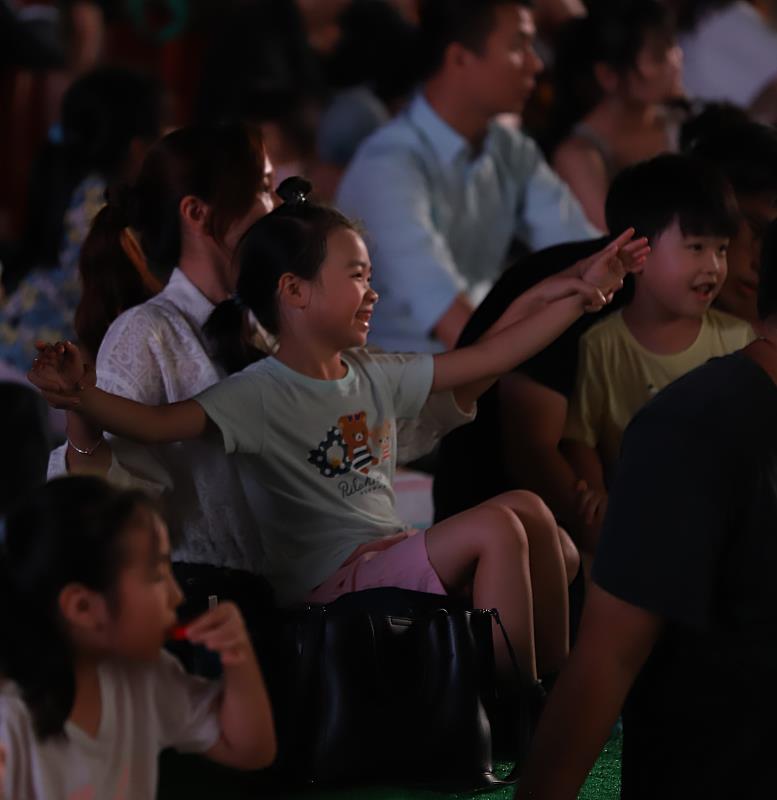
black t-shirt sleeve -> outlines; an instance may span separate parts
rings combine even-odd
[[[632,604],[674,622],[705,630],[713,617],[717,579],[731,521],[737,488],[734,473],[739,458],[720,430],[726,419],[711,419],[711,413],[694,414],[686,389],[694,390],[698,409],[706,400],[697,381],[665,397],[659,396],[636,416],[624,435],[618,473],[593,566],[593,580],[604,590]]]
[[[562,271],[581,259],[588,257],[606,245],[610,238],[562,244],[529,255],[504,272],[489,294],[471,317],[458,342],[459,347],[472,344],[505,312],[514,299],[541,281]],[[579,338],[601,315],[585,315],[546,348],[532,358],[519,365],[515,371],[527,375],[535,381],[568,397],[574,388]],[[615,302],[603,312],[608,314],[620,306],[623,292],[618,294]]]

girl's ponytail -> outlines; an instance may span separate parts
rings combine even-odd
[[[210,340],[213,346],[215,360],[224,367],[228,374],[240,371],[250,364],[259,360],[267,355],[254,344],[251,335],[252,330],[248,310],[238,298],[232,298],[219,304],[213,311],[203,327],[203,331]]]
[[[6,546],[4,542],[0,547],[0,675],[14,680],[19,686],[23,699],[31,714],[36,735],[43,739],[59,734],[72,708],[75,695],[75,681],[70,647],[48,604],[46,595],[32,598],[18,591],[16,569],[11,568]]]

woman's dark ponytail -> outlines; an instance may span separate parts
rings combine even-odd
[[[149,299],[162,289],[162,284],[149,270],[144,257],[131,230],[137,215],[135,194],[128,185],[111,186],[106,193],[107,203],[97,214],[81,249],[79,264],[82,288],[82,295],[75,314],[74,326],[79,340],[94,361],[101,342],[109,326],[120,313]]]

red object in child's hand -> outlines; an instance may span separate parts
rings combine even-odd
[[[170,639],[176,641],[180,641],[188,639],[188,631],[187,626],[183,625],[177,625],[172,628],[170,635]]]

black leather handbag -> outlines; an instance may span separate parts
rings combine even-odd
[[[493,773],[491,723],[498,701],[494,673],[492,622],[499,617],[496,611],[472,609],[454,598],[395,589],[374,589],[345,596],[328,606],[309,606],[294,612],[276,612],[254,637],[273,703],[280,751],[275,769],[304,782],[339,783],[376,780],[429,785],[442,789],[474,789],[506,784]],[[522,713],[518,750],[526,750],[531,731],[528,713]]]

